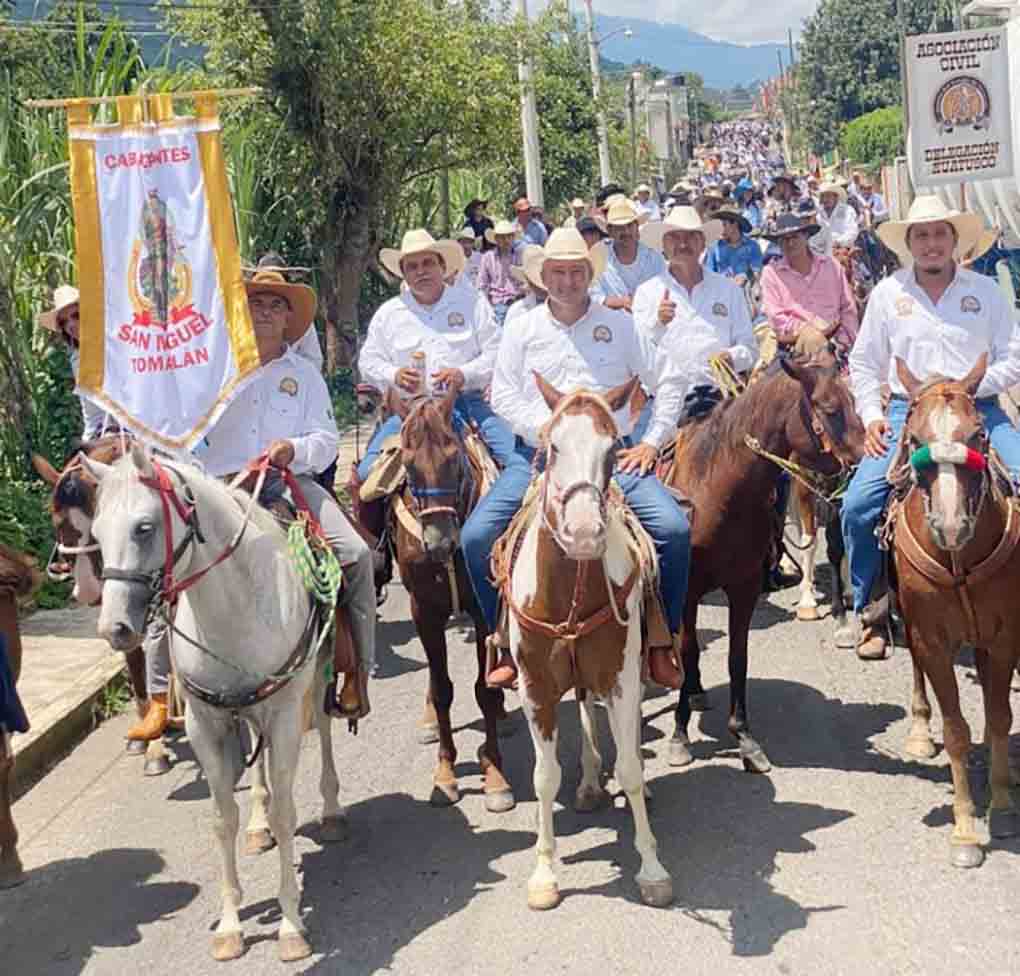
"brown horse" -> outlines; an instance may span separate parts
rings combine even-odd
[[[730,732],[736,737],[746,770],[768,772],[769,760],[749,729],[746,700],[748,635],[753,611],[762,588],[763,571],[774,537],[777,465],[748,446],[747,437],[754,436],[762,450],[787,460],[795,452],[803,464],[823,475],[832,475],[861,458],[864,432],[832,353],[823,349],[807,360],[780,358],[739,397],[720,403],[705,417],[681,428],[677,438],[676,462],[668,483],[690,496],[694,506],[691,534],[692,556],[683,628],[682,652],[685,677],[676,710],[676,727],[669,751],[669,764],[681,767],[692,762],[687,729],[692,710],[707,707],[701,679],[696,623],[699,603],[706,594],[720,588],[727,594],[729,613]]]
[[[459,529],[478,500],[479,482],[452,422],[456,393],[452,391],[444,397],[404,400],[391,388],[387,393],[387,409],[402,418],[401,447],[407,482],[390,509],[390,534],[401,578],[410,596],[411,614],[428,659],[431,700],[438,722],[438,757],[431,797],[434,806],[458,803],[460,795],[455,769],[456,753],[450,718],[454,689],[449,673],[445,627],[451,615],[462,609],[474,620],[478,668],[474,693],[485,722],[485,741],[477,753],[484,780],[485,806],[491,812],[506,812],[516,805],[512,789],[503,775],[497,732],[498,721],[503,715],[503,692],[486,686],[486,625],[478,608],[459,547]]]
[[[0,543],[0,642],[6,649],[7,660],[15,685],[20,675],[22,656],[22,648],[18,623],[18,602],[30,596],[42,580],[29,558]],[[14,759],[10,736],[0,723],[0,889],[11,887],[21,883],[24,878],[22,865],[17,852],[18,835],[12,816],[14,765]]]
[[[899,455],[892,468],[909,472],[911,487],[893,516],[893,554],[898,597],[914,668],[911,725],[907,753],[925,756],[935,754],[929,731],[931,712],[924,681],[930,681],[942,711],[945,747],[950,759],[954,789],[951,863],[957,867],[977,867],[984,857],[974,826],[975,809],[966,768],[971,735],[960,706],[953,658],[964,643],[974,647],[985,707],[985,735],[990,755],[989,832],[994,839],[1020,833],[1020,819],[1009,794],[1008,740],[1012,719],[1009,697],[1011,676],[1020,656],[1020,547],[1020,510],[987,464],[987,435],[973,398],[986,370],[985,355],[960,382],[938,377],[922,383],[897,359],[898,376],[911,397]]]

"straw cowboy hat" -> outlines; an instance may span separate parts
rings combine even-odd
[[[585,201],[578,197],[576,197],[570,201],[569,206],[573,209],[578,209],[585,208],[587,205]]]
[[[499,220],[493,228],[488,228],[485,232],[485,239],[491,244],[495,244],[497,236],[508,236],[512,238],[517,238],[522,233],[519,225],[514,222],[506,220]]]
[[[639,194],[643,192],[651,194],[653,189],[646,183],[641,183],[635,188],[635,193]]]
[[[709,187],[694,201],[695,206],[699,206],[708,201],[716,201],[720,203],[726,202],[726,198],[723,194],[721,190],[715,187]]]
[[[809,238],[820,232],[820,225],[813,220],[814,210],[802,218],[796,214],[788,213],[781,214],[777,219],[773,227],[766,231],[762,236],[767,240],[774,243],[779,243],[784,239],[799,233],[805,233]]]
[[[703,221],[695,208],[690,206],[679,206],[673,208],[663,221],[650,222],[641,229],[641,240],[645,245],[661,252],[664,239],[667,234],[678,231],[700,232],[704,236],[706,250],[720,238],[722,231],[721,222],[717,219]]]
[[[307,285],[288,283],[281,272],[274,270],[257,270],[252,277],[244,283],[249,298],[256,293],[271,293],[284,298],[290,304],[291,312],[284,336],[285,341],[292,344],[296,342],[303,336],[314,319],[317,308],[317,297],[315,291]]]
[[[836,194],[839,204],[846,203],[847,195],[845,187],[839,183],[829,181],[821,183],[818,189],[818,194],[819,198],[828,193]]]
[[[604,272],[607,261],[607,252],[604,244],[600,242],[589,250],[580,232],[573,228],[557,228],[551,233],[540,255],[532,251],[526,256],[523,268],[530,284],[545,291],[546,287],[541,276],[546,261],[576,261],[583,260],[589,263],[592,271],[592,281],[597,280]]]
[[[624,197],[616,197],[608,207],[605,217],[606,226],[625,226],[635,222],[644,223],[647,219],[647,215],[640,213],[632,202]]]
[[[403,257],[430,252],[436,254],[445,262],[445,277],[462,271],[465,263],[463,251],[458,243],[452,240],[435,240],[427,230],[415,229],[404,233],[400,250],[392,248],[384,248],[380,251],[379,258],[384,268],[397,278],[404,278],[400,265]]]
[[[529,263],[541,258],[544,253],[544,249],[541,245],[529,244],[522,248],[521,253],[521,264],[511,266],[510,271],[510,275],[518,282],[526,285],[531,283],[526,274]]]
[[[80,297],[78,289],[70,285],[60,285],[55,290],[53,296],[53,308],[40,314],[37,321],[40,327],[57,334],[61,331],[58,322],[59,313],[80,302]]]
[[[983,255],[997,243],[1001,233],[998,228],[993,227],[982,230],[981,234],[972,249],[966,252],[961,252],[960,257],[961,263],[968,266]]]
[[[907,244],[907,232],[911,226],[927,223],[947,222],[953,226],[957,235],[956,256],[966,255],[975,250],[980,240],[984,227],[982,218],[974,213],[962,213],[947,207],[940,197],[933,195],[918,195],[913,202],[906,219],[901,221],[886,221],[877,228],[878,235],[884,244],[896,253],[902,263],[912,263],[913,259]]]

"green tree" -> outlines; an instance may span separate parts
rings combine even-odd
[[[904,151],[904,121],[902,108],[897,105],[870,112],[852,121],[844,127],[840,140],[840,151],[852,161],[873,169],[891,162],[898,155],[902,155]]]

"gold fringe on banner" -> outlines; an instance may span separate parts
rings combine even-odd
[[[263,89],[258,87],[161,93],[149,97],[153,99],[167,98],[173,101],[190,100],[205,96],[211,96],[219,98],[257,95],[263,93]],[[84,105],[88,106],[118,104],[123,96],[104,96],[98,97],[71,99],[33,99],[22,102],[26,107],[35,109],[54,108],[69,108],[74,105]],[[89,124],[89,120],[85,119],[81,124]]]

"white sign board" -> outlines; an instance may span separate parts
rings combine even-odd
[[[911,36],[906,39],[906,59],[909,105],[911,175],[915,186],[933,186],[1011,177],[1013,173],[1011,108],[1006,28]]]

